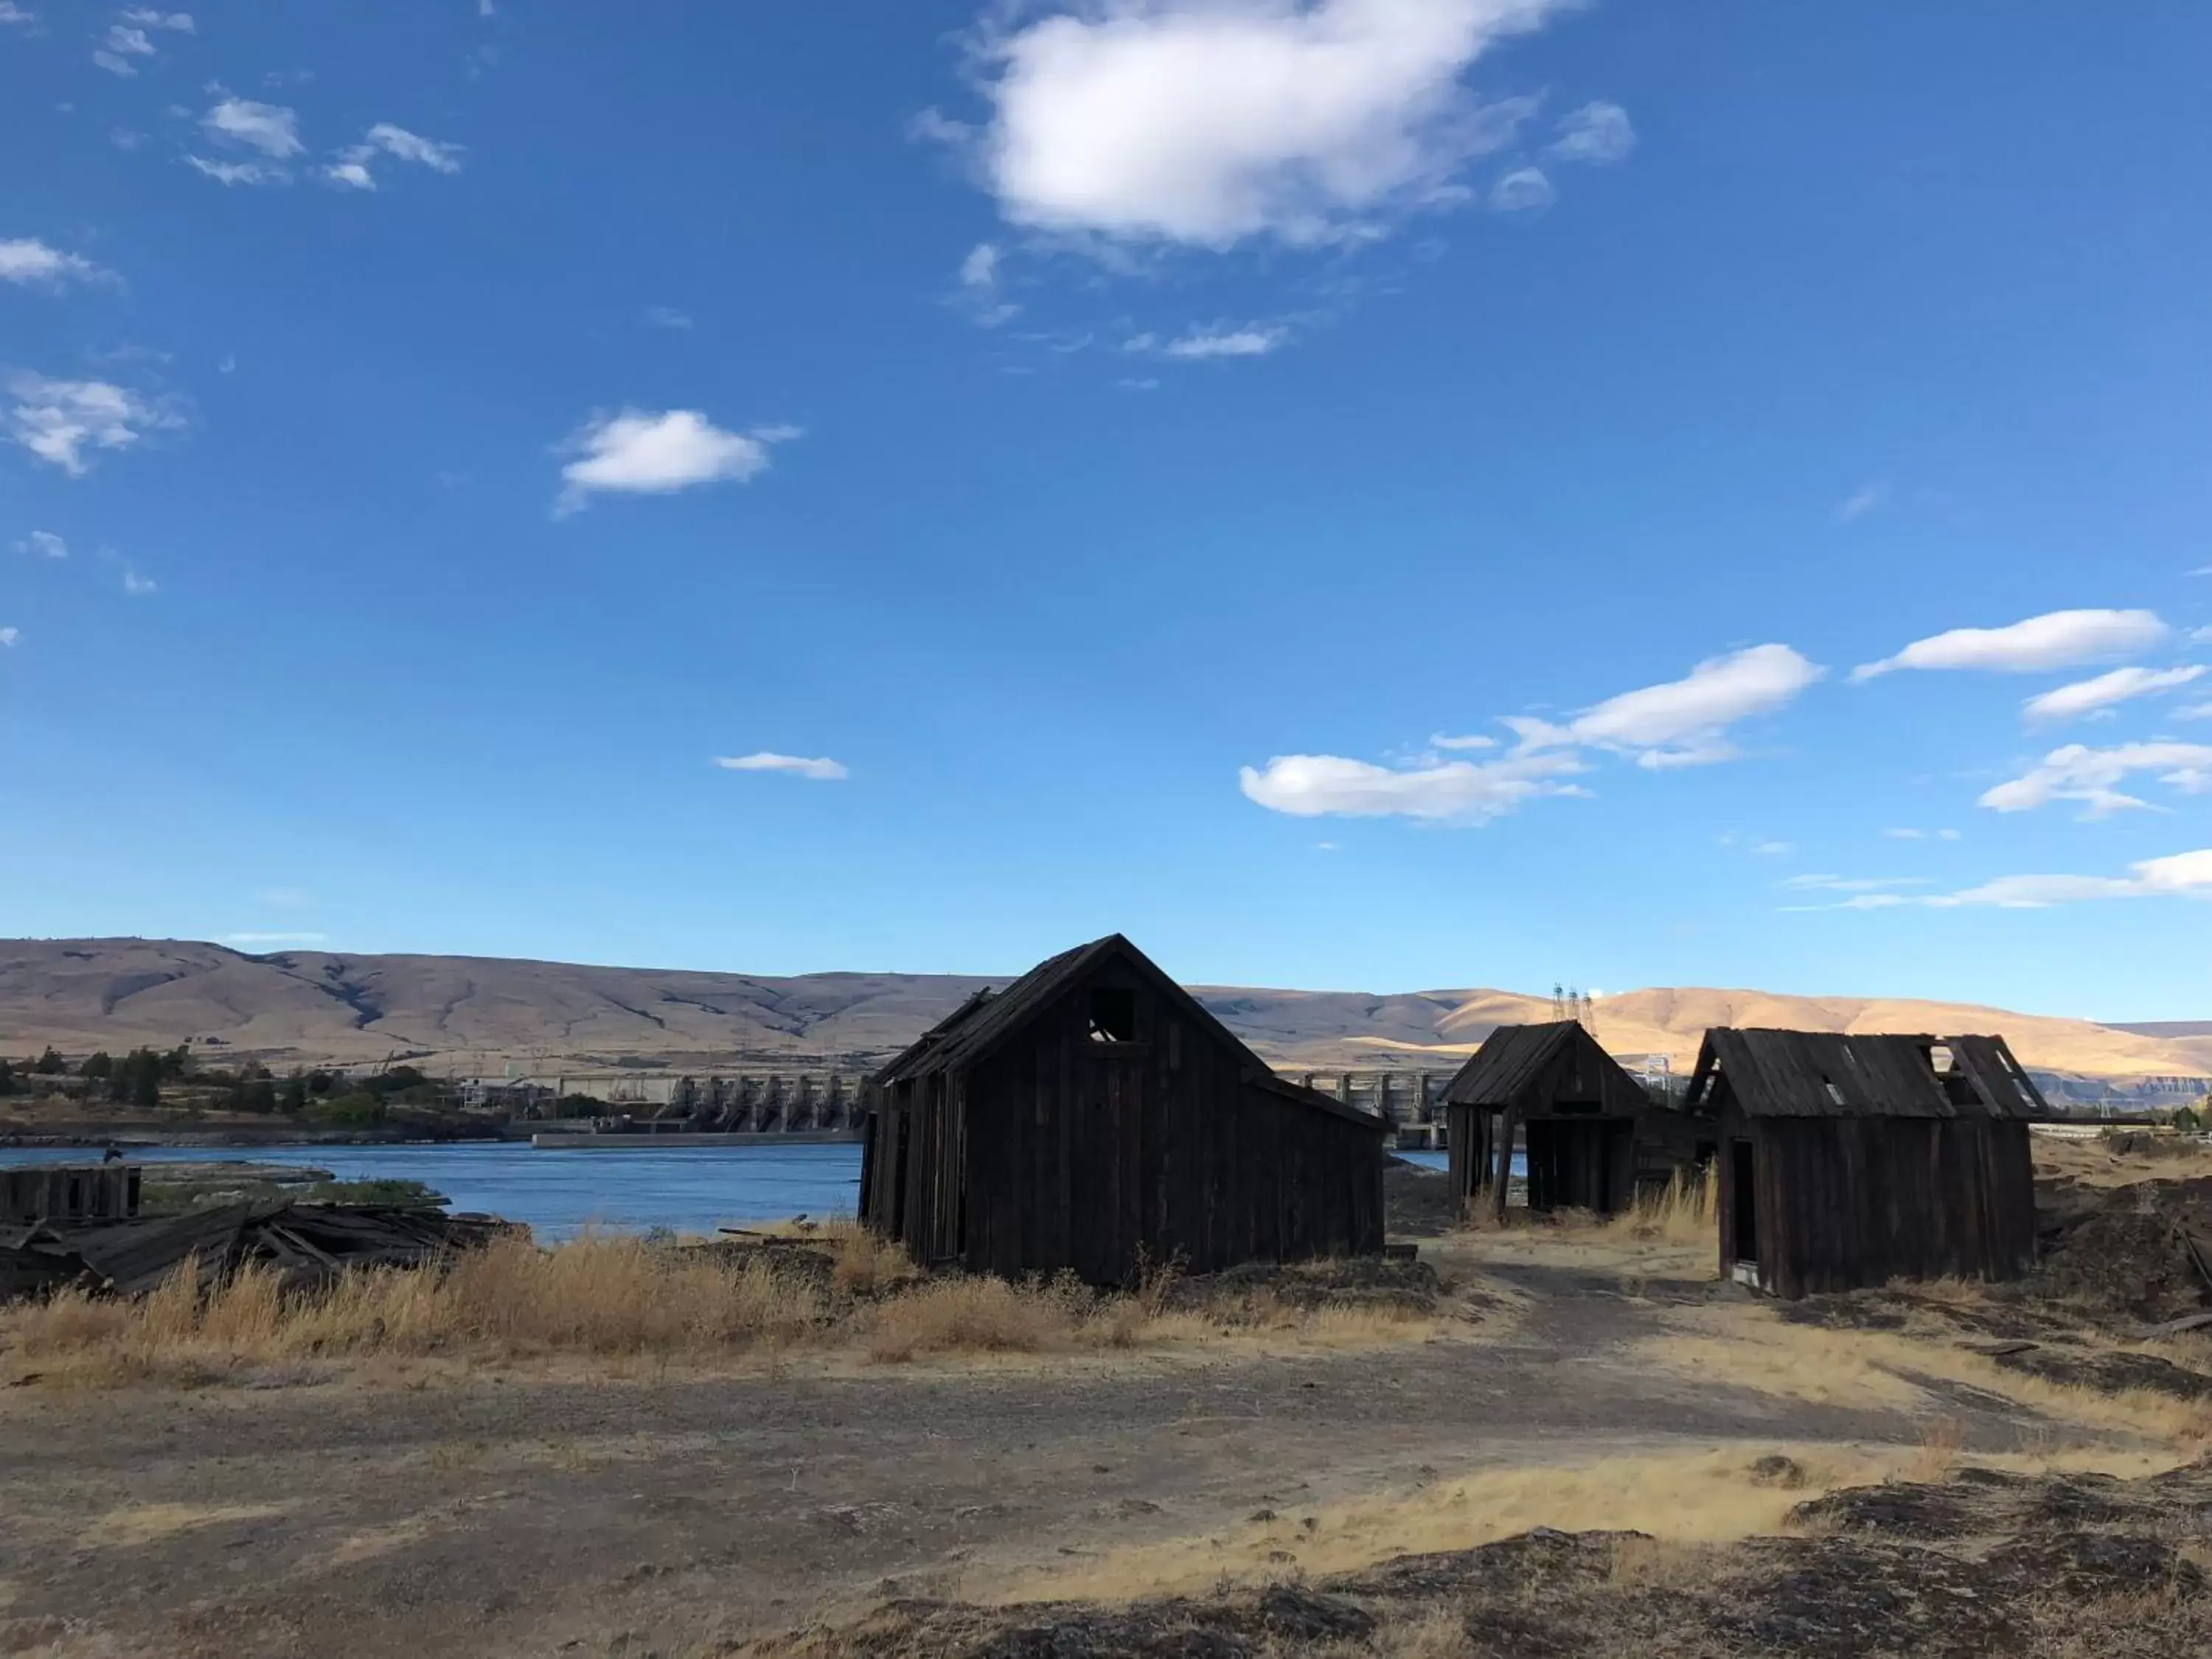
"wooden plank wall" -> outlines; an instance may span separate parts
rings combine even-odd
[[[2033,1177],[2027,1125],[1979,1118],[1764,1118],[1748,1121],[1731,1109],[1727,1130],[1729,1147],[1746,1139],[1753,1148],[1761,1284],[1785,1298],[1873,1285],[1895,1279],[1967,1278],[2001,1280],[2021,1277],[2033,1265],[2035,1246]],[[1723,1270],[1734,1261],[1734,1180],[1723,1179],[1721,1220]]]
[[[1205,1273],[1242,1261],[1376,1252],[1382,1243],[1381,1134],[1283,1097],[1265,1083],[1248,1079],[1249,1055],[1195,1024],[1139,977],[1109,966],[1099,978],[1073,987],[964,1077],[965,1262],[973,1268],[1012,1275],[1068,1269],[1092,1284],[1126,1283],[1144,1262]],[[1135,1041],[1097,1043],[1088,1036],[1088,992],[1097,983],[1136,994]]]
[[[74,1221],[129,1218],[137,1213],[141,1174],[140,1166],[115,1163],[88,1165],[33,1165],[0,1171],[0,1223],[27,1223],[44,1219]]]

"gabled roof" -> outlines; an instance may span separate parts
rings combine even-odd
[[[1109,959],[1119,958],[1152,982],[1155,989],[1201,1029],[1242,1053],[1249,1063],[1249,1079],[1289,1099],[1382,1132],[1390,1127],[1380,1115],[1358,1109],[1312,1090],[1282,1080],[1231,1031],[1124,936],[1115,933],[1048,958],[1000,991],[982,990],[880,1070],[871,1081],[878,1088],[975,1065],[1064,993]]]
[[[1735,1102],[1749,1116],[2027,1119],[2048,1114],[2049,1109],[2000,1036],[1863,1035],[1717,1027],[1706,1034],[1687,1098],[1692,1108],[1707,1101],[1717,1076],[1725,1076]],[[1939,1046],[1950,1050],[1953,1068],[1938,1073],[1932,1054]]]
[[[1540,1024],[1498,1026],[1447,1086],[1446,1103],[1495,1108],[1540,1106],[1553,1097],[1541,1093],[1556,1063],[1571,1060],[1587,1086],[1571,1099],[1595,1099],[1608,1113],[1636,1112],[1652,1106],[1649,1093],[1599,1045],[1585,1027],[1575,1020]]]

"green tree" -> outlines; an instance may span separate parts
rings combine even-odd
[[[16,1086],[15,1075],[11,1063],[3,1059],[0,1059],[0,1097],[15,1093]]]
[[[50,1044],[30,1068],[33,1073],[49,1076],[64,1075],[67,1070],[66,1061]]]
[[[307,1073],[295,1067],[288,1076],[279,1094],[278,1109],[288,1115],[295,1115],[306,1109],[310,1098],[310,1081]]]
[[[88,1079],[104,1079],[112,1075],[115,1062],[106,1050],[94,1052],[86,1059],[80,1068],[80,1075]]]
[[[143,1048],[132,1050],[115,1069],[110,1082],[111,1093],[116,1099],[137,1108],[152,1108],[160,1106],[162,1069],[161,1055],[152,1050]]]
[[[189,1076],[193,1069],[193,1063],[188,1042],[181,1043],[161,1057],[161,1074],[163,1079],[181,1079]]]
[[[246,1112],[262,1115],[272,1114],[278,1109],[278,1097],[276,1085],[268,1076],[263,1076],[244,1085],[240,1102],[241,1109]]]

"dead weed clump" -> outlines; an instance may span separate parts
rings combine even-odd
[[[878,1363],[904,1363],[921,1357],[958,1353],[1030,1353],[1073,1347],[1092,1312],[1089,1291],[1070,1278],[1017,1284],[989,1277],[959,1277],[933,1280],[905,1291],[878,1307],[867,1351]]]
[[[1662,1242],[1669,1245],[1694,1246],[1717,1239],[1717,1183],[1707,1171],[1690,1175],[1678,1170],[1663,1190],[1639,1193],[1634,1206],[1607,1220],[1603,1231],[1614,1238]]]
[[[830,1304],[817,1282],[763,1261],[734,1264],[637,1239],[588,1237],[548,1251],[508,1237],[428,1270],[369,1269],[345,1273],[319,1289],[291,1290],[274,1271],[251,1264],[216,1287],[202,1291],[196,1265],[188,1261],[152,1293],[136,1301],[99,1299],[75,1289],[10,1313],[2,1327],[19,1359],[89,1381],[205,1381],[240,1367],[306,1358],[445,1355],[502,1359],[568,1352],[602,1356],[708,1354],[787,1346],[820,1336],[830,1327]]]

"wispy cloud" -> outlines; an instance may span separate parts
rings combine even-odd
[[[2058,800],[2084,803],[2084,819],[2099,819],[2126,809],[2149,810],[2149,803],[2119,790],[2119,784],[2141,772],[2158,775],[2158,781],[2184,793],[2197,793],[2212,787],[2212,746],[2161,741],[2124,744],[2103,750],[2075,744],[2054,750],[2027,774],[1988,790],[1979,799],[1980,805],[2005,814],[2035,810]]]
[[[843,763],[828,757],[804,757],[765,751],[741,757],[716,757],[713,763],[719,768],[737,771],[783,774],[818,781],[844,781],[849,777],[849,770]]]
[[[2191,684],[2208,672],[2203,666],[2189,665],[2160,672],[2136,666],[2118,669],[2027,699],[2022,708],[2030,720],[2050,723],[2108,711],[2124,702]]]
[[[57,380],[33,373],[17,373],[4,383],[10,403],[4,418],[4,435],[35,456],[74,477],[83,476],[91,468],[88,451],[121,450],[137,445],[149,432],[180,428],[185,422],[167,404],[103,380]]]
[[[986,327],[998,327],[1018,315],[1021,307],[1006,298],[1004,292],[1005,252],[996,243],[987,241],[976,244],[961,261],[952,302],[978,325]]]
[[[1729,728],[1747,719],[1778,711],[1823,677],[1824,671],[1784,644],[1765,644],[1701,662],[1683,679],[1620,695],[1583,711],[1563,726],[1522,716],[1504,721],[1528,747],[1583,744],[1632,756],[1644,767],[1656,769],[1715,763],[1736,757],[1737,751],[1727,735]]]
[[[19,629],[14,626],[0,627],[0,648],[13,648],[19,641],[21,635]]]
[[[16,3],[16,0],[0,0],[0,24],[27,26],[36,23],[39,15]]]
[[[1870,910],[1911,906],[1939,908],[1983,908],[2040,909],[2072,902],[2124,898],[2181,897],[2212,900],[2212,849],[2203,849],[2136,862],[2127,878],[2059,874],[2011,875],[1954,892],[1936,894],[1905,894],[1891,891],[1855,893],[1832,905],[1792,908]]]
[[[127,567],[120,576],[123,592],[131,597],[149,597],[159,592],[158,585],[155,580]]]
[[[1129,339],[1124,349],[1130,353],[1190,362],[1263,356],[1273,353],[1289,340],[1289,330],[1285,326],[1254,325],[1237,326],[1218,325],[1209,329],[1198,329],[1170,339],[1146,332]]]
[[[200,124],[208,136],[216,142],[257,151],[277,161],[301,154],[305,147],[299,135],[296,112],[289,107],[234,97],[225,97],[210,108]]]
[[[1646,769],[1707,763],[1734,757],[1728,730],[1741,720],[1780,709],[1820,677],[1821,671],[1785,646],[1760,646],[1698,665],[1686,679],[1620,695],[1559,724],[1527,717],[1509,717],[1503,721],[1521,740],[1511,751],[1480,763],[1428,753],[1393,766],[1338,756],[1300,754],[1273,757],[1265,767],[1241,769],[1242,793],[1261,806],[1295,816],[1401,817],[1473,824],[1486,823],[1538,797],[1586,793],[1572,779],[1588,770],[1583,751],[1593,748],[1633,757]],[[1475,749],[1482,739],[1435,739],[1433,748]],[[1761,848],[1776,854],[1790,850],[1784,842],[1766,842]]]
[[[1835,874],[1804,874],[1786,878],[1779,885],[1791,891],[1814,891],[1852,894],[1890,892],[1900,889],[1933,884],[1931,878],[1917,877],[1847,878]]]
[[[114,274],[84,257],[55,248],[37,239],[0,240],[0,282],[59,291],[71,283],[113,283]]]
[[[1395,768],[1334,756],[1290,755],[1273,757],[1264,768],[1242,768],[1239,782],[1244,796],[1271,811],[1298,817],[1408,817],[1415,819],[1484,824],[1538,797],[1579,793],[1564,781],[1585,769],[1575,754],[1563,751],[1520,754],[1488,762],[1440,761],[1434,764]]]
[[[369,128],[363,141],[341,149],[320,171],[325,182],[338,187],[372,191],[379,187],[370,163],[384,156],[451,175],[460,171],[463,146],[434,140],[388,123],[379,123]]]
[[[1892,657],[1856,668],[1851,679],[1861,682],[1899,670],[1972,671],[2023,672],[2066,668],[2132,653],[2162,643],[2172,631],[2154,612],[2142,610],[2075,610],[2049,613],[1996,629],[1963,628],[1917,641]]]
[[[1488,195],[1488,205],[1495,211],[1511,213],[1538,210],[1548,207],[1556,200],[1557,191],[1547,176],[1537,167],[1524,167],[1507,173],[1495,182]]]
[[[641,313],[641,321],[645,326],[673,331],[689,331],[694,327],[694,319],[688,313],[667,306],[651,306]]]
[[[186,164],[203,175],[227,185],[266,185],[289,184],[291,179],[290,172],[283,167],[260,161],[228,162],[211,160],[195,155],[187,155],[183,158]]]
[[[34,530],[12,544],[13,550],[21,555],[53,560],[65,560],[70,555],[66,541],[59,535],[42,530]]]
[[[975,78],[992,108],[988,128],[979,132],[938,115],[931,134],[967,145],[1008,222],[1050,233],[1219,249],[1256,238],[1306,246],[1365,234],[1437,201],[1468,161],[1509,143],[1534,101],[1485,106],[1464,86],[1462,76],[1498,42],[1541,26],[1564,0],[1320,0],[1297,7],[1262,0],[1088,0],[1079,9],[996,8],[973,40]]]
[[[135,77],[139,72],[136,60],[153,57],[157,51],[145,29],[119,22],[108,27],[92,55],[94,64],[124,79]]]
[[[1932,832],[1923,829],[1908,827],[1886,829],[1881,833],[1887,838],[1905,841],[1921,841],[1933,838],[1946,841],[1957,841],[1962,838],[1961,832],[1954,829],[1941,829]]]
[[[1563,161],[1595,165],[1610,165],[1626,160],[1638,140],[1625,109],[1620,105],[1601,100],[1588,103],[1565,114],[1556,125],[1557,137],[1548,147],[1547,153]]]
[[[1840,524],[1854,523],[1886,505],[1889,496],[1889,486],[1885,480],[1875,480],[1865,483],[1835,506],[1831,515],[1834,521]]]
[[[1490,750],[1498,747],[1498,740],[1493,737],[1476,734],[1461,735],[1433,734],[1429,739],[1430,746],[1439,750],[1457,751]]]
[[[801,435],[796,428],[770,425],[740,433],[720,429],[700,411],[682,410],[653,412],[627,409],[615,416],[593,417],[561,447],[576,457],[562,469],[563,486],[555,510],[562,516],[580,509],[592,495],[601,493],[665,494],[714,483],[749,481],[769,467],[772,447]]]

